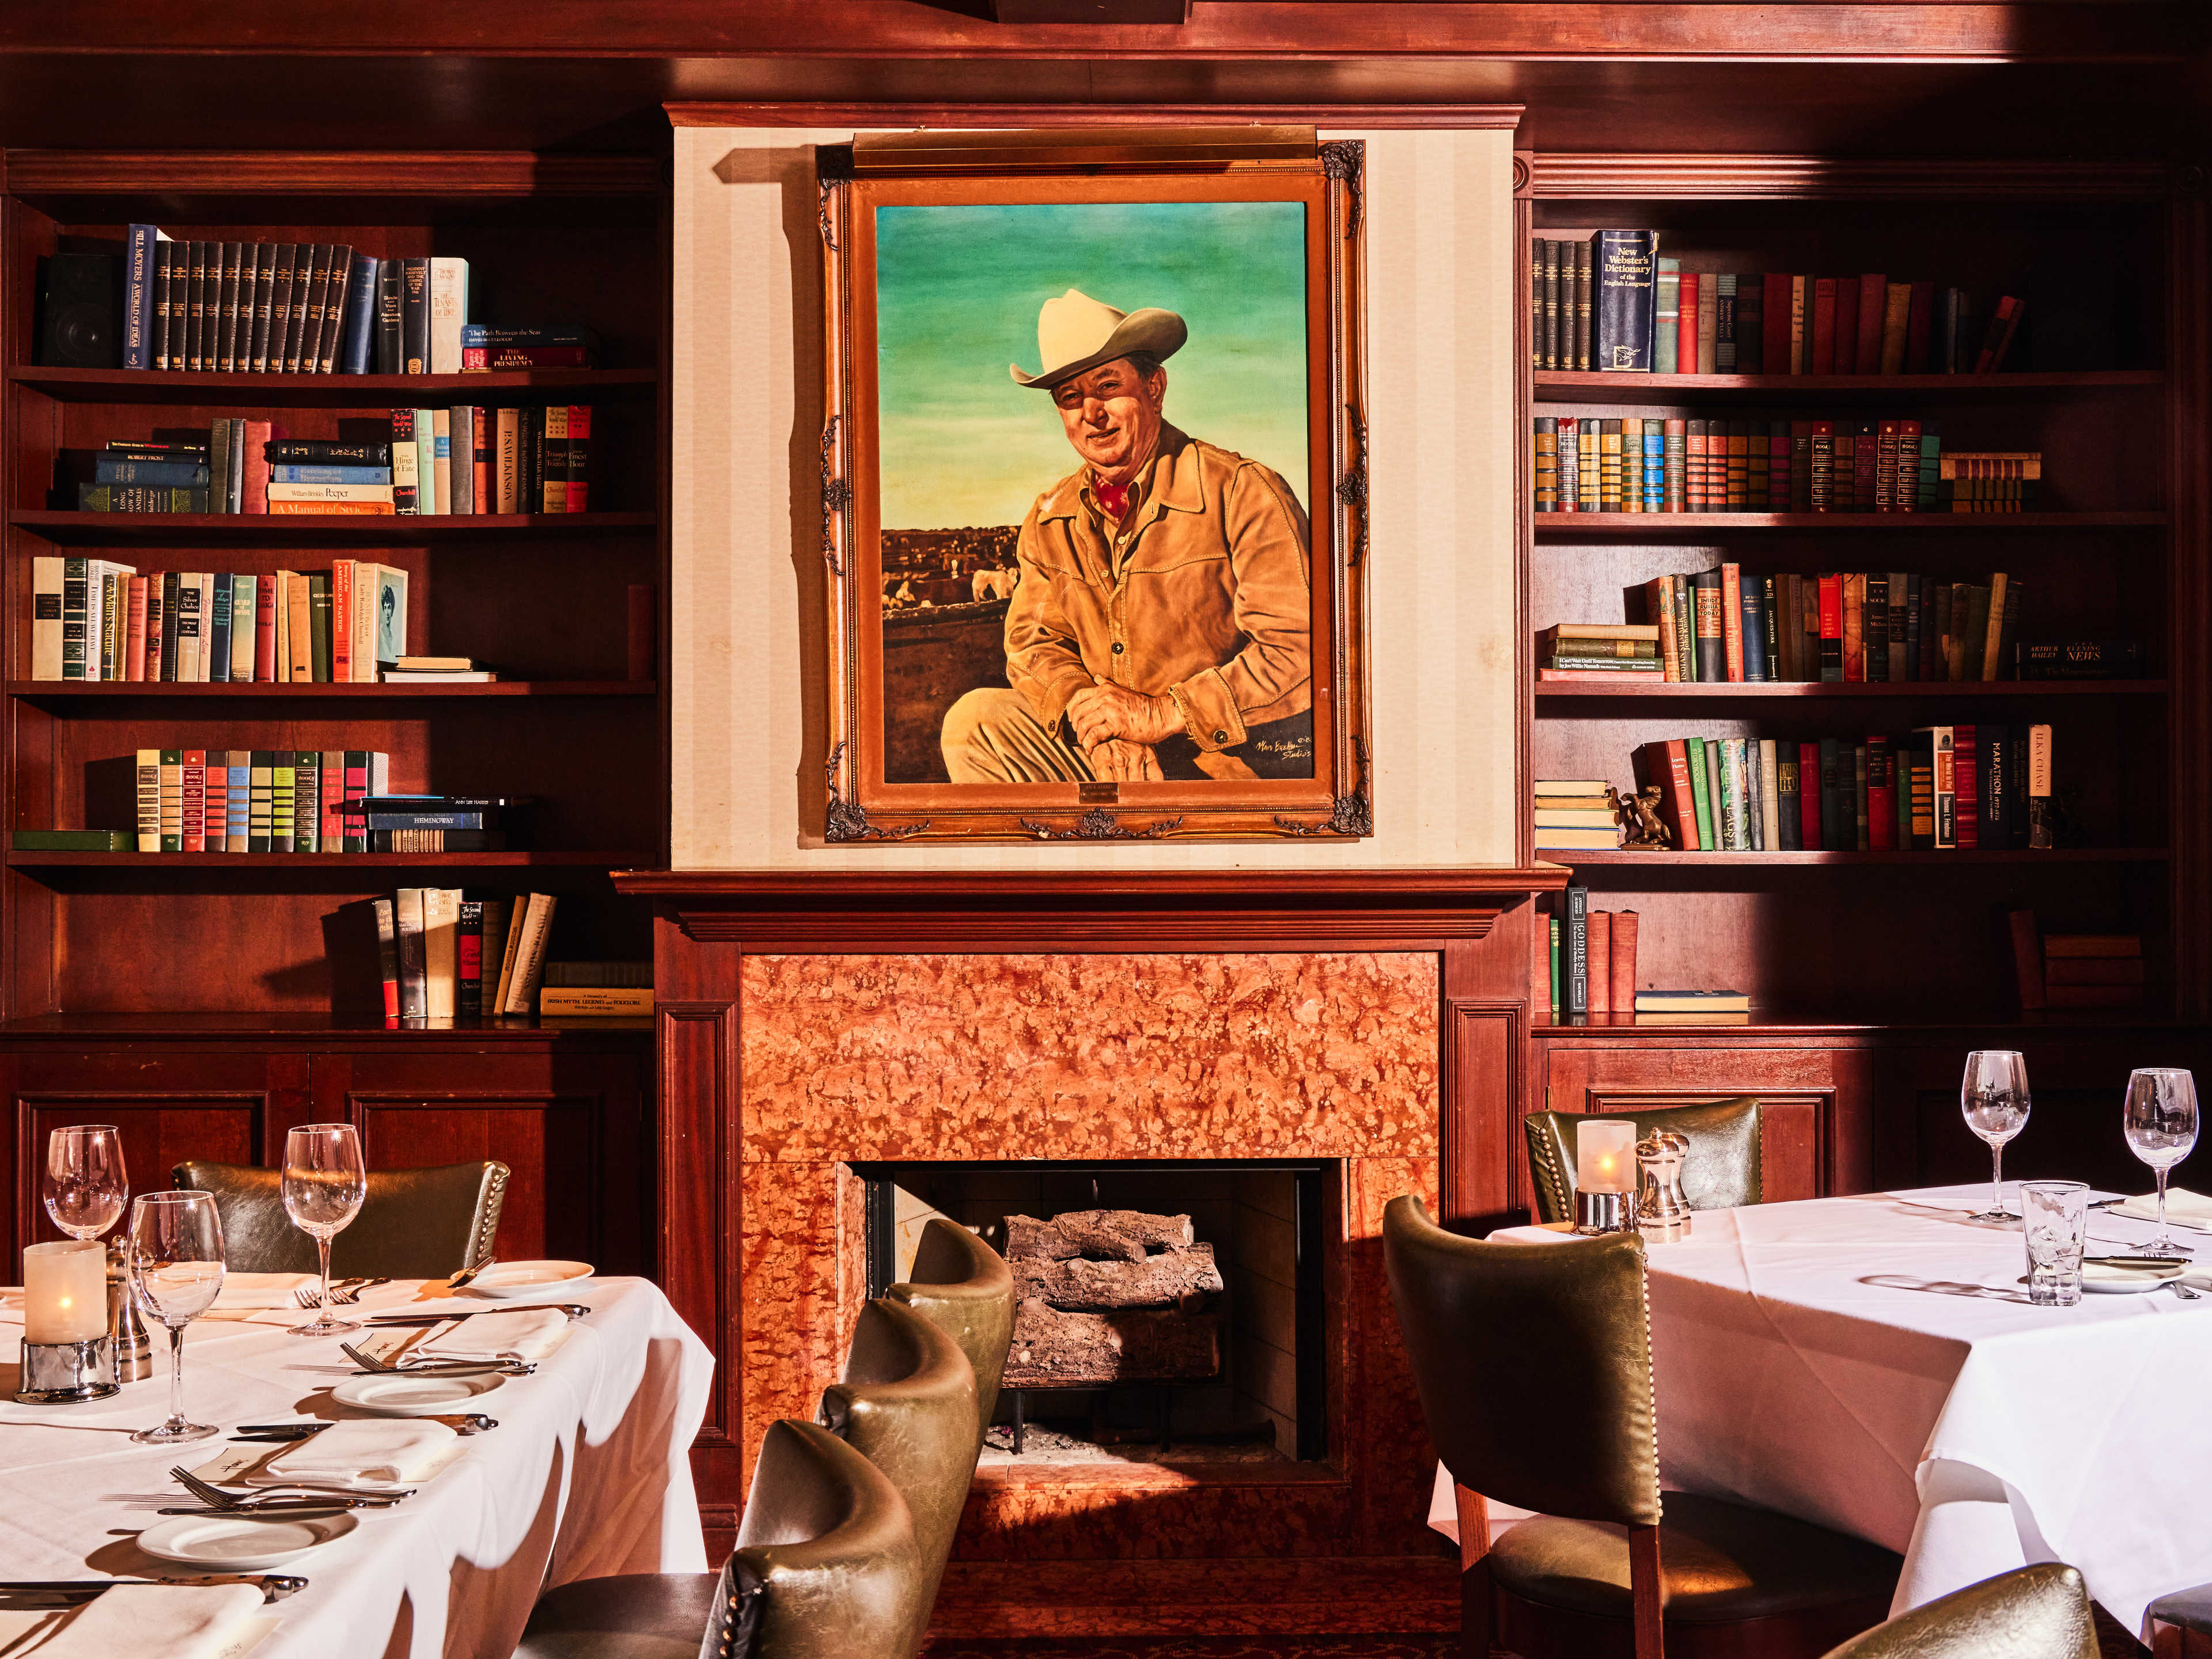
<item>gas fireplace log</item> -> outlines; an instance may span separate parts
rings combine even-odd
[[[1194,1237],[1191,1217],[1156,1215],[1123,1210],[1064,1212],[1048,1222],[1025,1216],[1006,1217],[1008,1259],[1064,1259],[1085,1256],[1139,1262],[1152,1248],[1182,1249],[1190,1246]]]
[[[1172,1307],[1194,1313],[1208,1294],[1218,1294],[1225,1288],[1211,1244],[1200,1243],[1185,1249],[1167,1251],[1139,1260],[1018,1260],[1012,1262],[1018,1297],[1036,1297],[1060,1310],[1093,1310]]]
[[[1062,1312],[1034,1297],[1018,1304],[1012,1340],[1003,1381],[1008,1388],[1067,1388],[1127,1382],[1207,1380],[1219,1370],[1218,1321],[1215,1315],[1186,1316],[1169,1310],[1126,1310],[1107,1314]]]

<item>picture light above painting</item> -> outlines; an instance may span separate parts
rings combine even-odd
[[[1311,129],[1253,127],[888,135],[817,150],[826,306],[822,548],[829,589],[826,840],[958,842],[1234,839],[1370,836],[1364,595],[1368,549],[1359,143],[1317,143]]]

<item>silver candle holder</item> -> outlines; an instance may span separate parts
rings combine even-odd
[[[119,1392],[119,1384],[114,1380],[113,1340],[111,1334],[81,1341],[60,1343],[21,1343],[20,1387],[12,1397],[18,1402],[30,1404],[80,1403],[112,1396]]]

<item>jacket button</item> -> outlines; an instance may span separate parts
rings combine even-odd
[[[1216,730],[1213,734],[1213,741],[1219,743],[1226,743],[1229,736],[1225,730]]]
[[[1125,645],[1120,642],[1115,642],[1111,647],[1113,654],[1122,654],[1125,650]]]

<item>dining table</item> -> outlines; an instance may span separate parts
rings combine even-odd
[[[2195,1258],[2173,1286],[2084,1296],[2072,1307],[2031,1303],[2021,1229],[1972,1219],[1991,1200],[1988,1182],[1698,1211],[1685,1239],[1646,1244],[1661,1484],[1778,1511],[1886,1547],[1905,1559],[1893,1609],[1901,1612],[2023,1564],[2063,1560],[2081,1571],[2092,1596],[2125,1626],[2145,1633],[2147,1604],[2161,1595],[2212,1581],[2212,1232],[2190,1231]],[[2149,1242],[2154,1226],[2098,1206],[2089,1211],[2089,1253],[2121,1255]],[[1457,1540],[1449,1475],[1439,1468],[1429,1522]],[[1495,1231],[1492,1240],[1548,1244],[1565,1236],[1553,1227]],[[1527,1512],[1492,1504],[1493,1536]],[[2019,1213],[2018,1184],[2005,1184],[2005,1205]]]
[[[652,1282],[608,1276],[561,1288],[556,1299],[581,1309],[529,1375],[508,1375],[469,1404],[497,1426],[457,1439],[452,1460],[392,1507],[359,1510],[353,1530],[270,1571],[305,1577],[307,1586],[264,1610],[274,1625],[252,1650],[255,1659],[502,1659],[514,1650],[540,1590],[573,1580],[619,1573],[704,1571],[708,1566],[688,1454],[708,1405],[714,1358]],[[358,1369],[339,1346],[363,1334],[297,1337],[286,1328],[312,1314],[216,1310],[186,1327],[184,1340],[185,1412],[220,1435],[179,1446],[133,1444],[131,1431],[157,1425],[168,1412],[167,1334],[152,1329],[152,1373],[105,1400],[57,1406],[14,1402],[22,1292],[0,1292],[0,1473],[9,1499],[0,1509],[0,1581],[189,1577],[195,1570],[151,1558],[136,1542],[161,1507],[191,1502],[169,1470],[275,1449],[232,1440],[240,1425],[359,1417],[331,1394]],[[343,1314],[372,1319],[525,1306],[448,1291],[440,1280],[380,1285]]]

